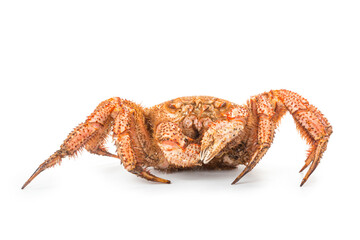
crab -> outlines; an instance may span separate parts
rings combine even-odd
[[[253,169],[267,152],[273,142],[275,131],[281,119],[287,111],[291,114],[301,135],[310,146],[305,164],[299,172],[310,166],[300,185],[301,187],[317,167],[326,148],[332,129],[328,121],[320,111],[297,93],[285,89],[268,91],[252,97],[243,105],[239,105],[226,100],[214,97],[204,96],[180,97],[149,108],[145,108],[133,102],[116,97],[101,102],[90,116],[70,133],[58,150],[40,165],[22,187],[23,189],[39,174],[46,169],[61,163],[63,157],[74,156],[84,148],[91,153],[120,159],[126,170],[138,176],[151,181],[163,183],[170,183],[170,181],[156,176],[149,171],[150,167],[161,171],[170,172],[181,170],[219,169],[232,169],[242,164],[246,166],[232,183],[237,183],[242,177]],[[105,140],[111,133],[116,146],[116,154],[108,152],[105,146]]]

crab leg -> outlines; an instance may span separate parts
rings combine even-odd
[[[146,179],[150,181],[165,183],[169,183],[171,181],[157,177],[141,167],[146,159],[147,154],[144,150],[148,148],[143,145],[150,142],[149,138],[146,134],[144,123],[141,121],[142,109],[132,107],[124,106],[121,110],[121,114],[117,115],[114,121],[113,131],[118,155],[121,159],[125,169],[134,174],[138,176]],[[136,128],[143,127],[143,131],[137,131]]]
[[[87,118],[85,122],[76,127],[68,136],[58,150],[40,165],[22,187],[22,190],[39,174],[46,169],[61,163],[62,159],[67,156],[75,156],[80,150],[84,148],[90,152],[95,154],[117,158],[121,159],[126,169],[139,176],[152,181],[165,182],[169,181],[154,176],[140,167],[141,160],[135,158],[130,152],[140,152],[134,148],[141,149],[141,145],[138,140],[134,146],[133,142],[137,140],[140,133],[135,132],[135,122],[132,115],[136,111],[142,114],[142,109],[134,104],[119,98],[111,98],[99,104],[92,114]],[[118,147],[118,156],[107,152],[103,145],[106,138],[112,126],[116,137],[115,141]],[[133,139],[128,139],[130,132]],[[131,130],[126,128],[131,126]]]
[[[257,98],[249,100],[256,102],[256,114],[259,116],[257,140],[257,147],[250,160],[243,171],[241,173],[232,183],[233,184],[237,183],[244,175],[251,171],[266,153],[270,147],[274,137],[274,131],[276,125],[272,118],[275,114],[274,110],[269,101],[265,97],[260,95]]]
[[[100,146],[92,146],[90,145],[86,146],[87,143],[96,135],[100,136],[99,133],[104,132],[108,132],[108,129],[103,128],[109,128],[109,124],[105,124],[109,121],[110,115],[113,110],[118,103],[119,99],[117,98],[113,98],[100,103],[99,105],[91,115],[87,118],[85,122],[76,127],[68,136],[60,147],[60,149],[53,154],[38,167],[33,174],[25,183],[21,188],[23,189],[39,174],[46,169],[54,166],[61,163],[62,159],[67,156],[73,156],[77,154],[83,147],[87,148],[95,153],[99,153],[101,151],[103,155],[114,156],[100,147],[102,150],[98,150]]]
[[[300,187],[304,184],[315,169],[318,165],[323,154],[326,149],[329,138],[332,133],[332,127],[328,121],[318,109],[309,103],[306,99],[302,97],[298,94],[287,90],[279,90],[271,92],[284,104],[287,109],[292,115],[294,119],[298,129],[301,135],[306,139],[307,143],[311,145],[308,156],[303,167],[300,171],[301,172],[305,169],[310,165],[309,169],[302,181]]]
[[[252,109],[256,109],[256,113],[259,117],[258,136],[258,146],[246,167],[240,175],[234,180],[233,184],[240,180],[243,176],[254,168],[266,152],[272,142],[274,135],[274,130],[281,118],[284,114],[286,109],[291,113],[300,132],[301,136],[305,138],[307,143],[311,145],[308,156],[303,167],[300,172],[307,168],[311,164],[309,169],[302,181],[300,187],[304,184],[318,165],[323,153],[326,149],[327,143],[332,131],[332,127],[322,113],[312,105],[310,105],[306,99],[295,93],[287,90],[276,90],[253,97],[249,103]]]
[[[111,129],[111,125],[113,121],[114,120],[110,117],[104,124],[101,128],[97,130],[85,145],[85,149],[89,152],[95,154],[103,156],[113,157],[118,159],[119,157],[116,155],[108,152],[104,145],[106,138],[108,135]]]

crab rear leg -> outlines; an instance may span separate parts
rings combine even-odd
[[[332,133],[332,127],[328,121],[320,111],[314,106],[310,104],[306,99],[302,97],[298,94],[287,90],[278,90],[276,91],[272,91],[272,94],[280,101],[284,104],[287,109],[292,115],[295,121],[297,127],[301,135],[305,138],[307,142],[310,146],[309,154],[302,169],[301,168],[300,173],[310,165],[310,167],[302,181],[300,186],[302,186],[317,167],[323,154],[326,149],[329,138]]]
[[[98,153],[99,146],[101,149],[101,144],[92,146],[86,144],[95,136],[93,135],[101,136],[101,132],[108,132],[109,124],[106,124],[109,120],[111,113],[118,103],[119,99],[117,98],[113,98],[100,103],[99,105],[92,114],[88,117],[84,123],[82,123],[73,130],[64,141],[59,150],[52,155],[39,166],[32,175],[25,183],[22,187],[22,190],[39,174],[46,169],[54,166],[61,163],[62,158],[69,156],[73,156],[77,154],[83,147],[87,148],[94,153]],[[107,152],[103,149],[102,155],[113,156]]]
[[[274,116],[278,117],[275,112],[272,106],[268,100],[265,96],[260,95],[254,99],[250,99],[250,105],[253,111],[258,117],[258,128],[256,149],[252,155],[250,160],[243,171],[241,173],[232,183],[233,184],[237,183],[244,175],[251,171],[266,153],[270,146],[273,141],[276,124],[272,119]]]
[[[146,156],[145,147],[142,145],[147,143],[145,142],[150,142],[149,138],[146,134],[145,128],[141,119],[142,110],[140,109],[135,110],[131,108],[125,107],[122,110],[121,114],[118,114],[114,121],[113,132],[114,130],[114,136],[117,148],[117,152],[126,170],[138,176],[146,179],[150,181],[158,182],[163,183],[171,183],[170,181],[153,175],[142,167],[144,165]],[[137,131],[135,130],[140,127],[143,127],[143,131]],[[146,139],[146,141],[142,141],[139,139]],[[134,126],[137,125],[138,127]]]
[[[167,180],[161,179],[154,176],[146,171],[139,165],[141,162],[135,160],[133,157],[131,161],[124,157],[123,151],[127,151],[130,152],[135,146],[131,144],[126,145],[126,140],[122,139],[122,137],[115,139],[118,146],[118,156],[107,152],[103,145],[107,135],[113,126],[114,133],[118,133],[121,128],[132,125],[132,129],[128,130],[133,133],[135,130],[133,118],[127,113],[137,111],[142,115],[142,110],[140,106],[135,110],[130,111],[135,105],[130,107],[130,102],[121,100],[120,98],[111,98],[99,104],[92,114],[87,118],[85,122],[76,127],[68,136],[58,150],[40,165],[22,187],[22,190],[37,176],[46,169],[61,163],[62,159],[67,156],[75,156],[80,150],[84,148],[90,152],[95,154],[117,158],[120,158],[123,162],[125,167],[131,172],[137,175],[152,181],[167,182]],[[130,164],[136,167],[129,167]],[[140,148],[142,146],[137,146],[135,147]],[[137,138],[134,135],[133,138]]]
[[[307,141],[307,143],[311,145],[308,157],[305,162],[304,166],[300,171],[300,172],[307,168],[311,164],[309,169],[302,181],[300,186],[302,186],[308,179],[319,163],[323,153],[326,149],[327,144],[332,131],[332,127],[322,113],[318,110],[305,99],[296,93],[286,90],[275,90],[253,97],[248,103],[258,116],[259,120],[258,133],[258,146],[251,159],[241,174],[234,180],[233,184],[240,180],[245,174],[252,170],[266,152],[272,142],[274,134],[274,130],[287,109],[292,115],[300,133]]]

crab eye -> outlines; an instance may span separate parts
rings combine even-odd
[[[170,103],[169,105],[168,103],[168,108],[174,110],[179,109],[181,107],[181,103]]]
[[[218,108],[222,108],[226,107],[227,103],[226,105],[226,102],[218,101],[217,100],[214,104],[215,107]]]

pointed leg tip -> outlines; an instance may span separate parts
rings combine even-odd
[[[243,169],[243,173],[242,171],[239,176],[230,184],[233,185],[235,184],[243,178],[249,171],[245,169],[244,171]]]
[[[300,169],[299,173],[300,173],[308,167],[308,164],[306,164]]]
[[[307,181],[304,179],[303,179],[300,185],[301,188],[305,183]]]
[[[231,184],[232,185],[234,185],[241,179],[239,178],[235,179]]]
[[[171,184],[171,181],[169,180],[156,177],[155,179],[151,180],[152,181],[153,181],[166,184]]]
[[[21,188],[22,190],[31,182],[26,181],[28,182],[25,182]]]

